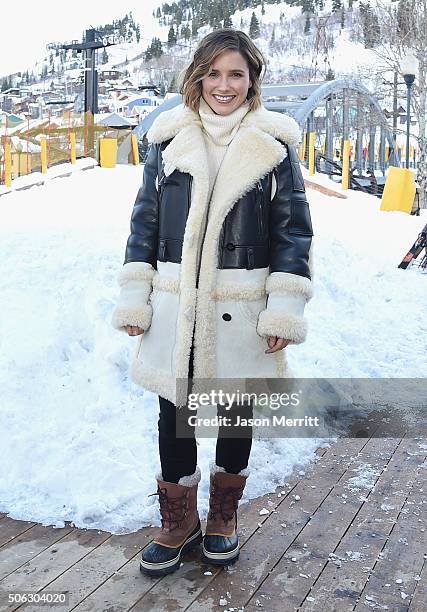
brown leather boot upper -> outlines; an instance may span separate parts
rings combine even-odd
[[[199,521],[199,517],[197,509],[197,494],[198,484],[191,486],[186,486],[157,479],[158,491],[150,495],[159,495],[160,510],[162,527],[153,542],[169,547],[174,548],[179,546],[185,541],[188,536],[196,527]]]
[[[217,535],[229,537],[236,533],[237,525],[237,513],[238,503],[242,496],[246,484],[247,476],[218,471],[210,475],[210,489],[209,510],[205,535]]]

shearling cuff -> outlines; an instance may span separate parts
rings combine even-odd
[[[307,321],[302,317],[298,317],[294,315],[271,311],[265,309],[260,313],[258,321],[257,330],[259,335],[267,337],[274,336],[290,340],[292,344],[298,344],[302,343],[306,340],[307,330]]]
[[[194,473],[190,475],[184,476],[180,478],[177,484],[184,486],[191,487],[199,483],[201,479],[201,471],[198,465]],[[160,472],[156,474],[156,479],[164,481],[163,474]]]
[[[304,310],[306,302],[312,298],[313,294],[311,279],[290,273],[274,272],[268,276],[266,283],[266,291],[268,295],[267,308],[260,313],[257,326],[258,334],[265,337],[274,336],[289,340],[291,344],[299,344],[305,341],[307,333],[307,322],[304,317]]]
[[[214,460],[211,460],[209,464],[209,470],[212,475],[216,473],[217,472],[226,472],[225,468],[222,467],[217,465]],[[250,471],[249,466],[238,472],[238,475],[247,477],[250,475]]]
[[[117,281],[121,289],[117,304],[112,314],[111,323],[114,328],[120,331],[127,333],[126,327],[129,325],[137,326],[144,330],[148,329],[151,323],[152,315],[152,307],[148,302],[152,289],[152,280],[154,273],[154,269],[149,263],[143,262],[127,262],[123,267],[117,277]]]

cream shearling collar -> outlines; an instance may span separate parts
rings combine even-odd
[[[300,139],[300,129],[297,122],[290,116],[277,112],[267,110],[263,105],[254,111],[249,111],[240,123],[240,128],[250,127],[255,128],[290,145],[297,145]],[[160,114],[154,121],[147,134],[148,143],[159,143],[173,138],[183,129],[190,126],[196,126],[202,129],[202,123],[199,114],[182,104]]]

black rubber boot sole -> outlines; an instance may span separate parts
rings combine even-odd
[[[173,559],[160,563],[150,563],[141,559],[140,564],[140,571],[144,574],[156,577],[163,576],[172,573],[178,569],[180,565],[182,555],[202,543],[203,537],[200,525],[195,530],[181,547],[177,549],[177,554]]]
[[[240,547],[238,546],[235,550],[224,553],[215,553],[208,551],[203,547],[202,552],[201,559],[203,563],[222,566],[230,565],[234,563],[238,560],[240,552]]]

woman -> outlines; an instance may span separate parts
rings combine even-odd
[[[263,108],[260,87],[265,58],[245,33],[228,28],[211,32],[201,41],[181,81],[182,104],[157,116],[147,135],[150,146],[144,170],[144,179],[134,205],[124,265],[118,276],[121,293],[112,320],[114,327],[131,335],[141,335],[131,365],[131,380],[160,395],[159,448],[162,472],[157,478],[162,527],[157,536],[142,552],[140,570],[151,575],[162,575],[179,568],[182,553],[203,541],[197,507],[197,489],[200,478],[194,433],[187,421],[188,438],[176,435],[177,379],[197,378],[270,378],[290,376],[283,348],[305,341],[307,329],[303,312],[306,301],[311,298],[311,260],[312,228],[302,175],[294,146],[299,140],[299,127],[292,118]],[[233,439],[219,428],[215,463],[211,463],[209,513],[203,544],[203,560],[225,566],[238,558],[237,509],[249,473],[247,468],[251,444],[251,427],[242,427]],[[234,420],[244,407],[234,404],[231,411]]]

